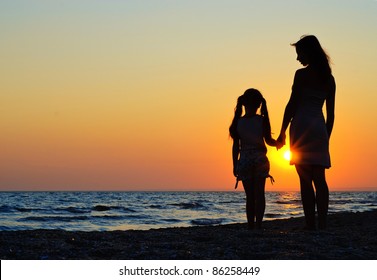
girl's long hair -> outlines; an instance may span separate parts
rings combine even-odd
[[[328,81],[331,76],[332,72],[330,65],[331,61],[328,55],[322,47],[318,39],[313,35],[303,35],[300,40],[295,43],[291,44],[291,45],[296,47],[296,49],[303,52],[307,56],[310,67],[311,66],[317,71],[320,77],[324,82]]]
[[[234,116],[231,124],[229,128],[229,133],[230,137],[234,140],[239,138],[237,130],[238,119],[239,120],[242,114],[243,110],[242,111],[243,101],[243,95],[240,95],[237,100],[237,104],[234,110]]]
[[[261,106],[261,114],[264,118],[267,123],[268,135],[271,135],[271,130],[269,116],[266,101],[263,97],[261,93],[257,90],[252,88],[246,90],[244,94],[238,97],[236,106],[234,110],[234,116],[231,124],[229,128],[229,134],[232,139],[239,139],[239,135],[237,129],[238,120],[241,118],[243,110],[243,106],[252,108],[256,110]]]

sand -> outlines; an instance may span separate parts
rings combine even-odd
[[[302,229],[303,223],[303,218],[296,218],[268,221],[264,222],[262,230],[248,230],[245,224],[238,224],[145,230],[110,231],[106,232],[76,232],[57,230],[0,231],[0,259],[31,260],[75,260],[79,259],[88,260],[149,260],[180,260],[184,259],[203,260],[218,260],[225,259],[229,260],[246,259],[271,260],[345,260],[349,259],[366,260],[377,260],[377,211],[352,213],[348,212],[329,215],[328,229],[320,231],[306,231]]]

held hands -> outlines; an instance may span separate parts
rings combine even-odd
[[[281,133],[277,139],[276,142],[276,146],[277,150],[281,149],[286,143],[286,137],[285,133]]]

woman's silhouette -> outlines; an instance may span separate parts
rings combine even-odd
[[[292,88],[292,92],[288,103],[285,110],[280,134],[277,140],[282,146],[285,142],[285,132],[290,122],[290,147],[292,154],[291,164],[295,165],[300,181],[301,194],[306,223],[305,229],[313,230],[316,228],[315,217],[315,207],[317,204],[318,220],[318,228],[322,229],[326,228],[326,219],[328,210],[329,196],[329,191],[325,176],[325,169],[331,167],[329,151],[329,139],[333,128],[334,120],[335,94],[336,84],[329,64],[329,57],[322,48],[317,38],[313,35],[303,36],[297,43],[291,44],[296,47],[297,56],[297,60],[305,67],[296,71]],[[326,121],[322,112],[322,107],[326,101]],[[314,193],[313,182],[316,191]]]

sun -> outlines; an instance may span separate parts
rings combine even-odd
[[[290,165],[290,162],[292,154],[288,147],[284,147],[284,148],[278,150],[273,148],[268,150],[268,155],[267,155],[270,161],[274,166],[278,166],[280,168],[286,168],[290,169],[295,166]]]
[[[291,160],[291,153],[288,149],[285,153],[284,151],[284,156],[283,154],[284,159],[288,161]]]

